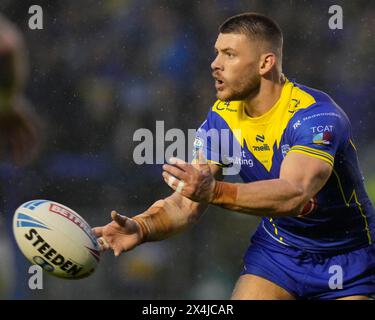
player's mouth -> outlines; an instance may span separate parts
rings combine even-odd
[[[224,81],[218,78],[215,78],[215,86],[216,90],[222,90],[224,86]]]
[[[217,71],[219,70],[215,70],[212,74],[212,76],[215,80],[215,87],[217,91],[220,91],[224,89],[225,83],[225,82],[220,72]]]

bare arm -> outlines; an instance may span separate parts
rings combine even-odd
[[[151,241],[162,240],[182,231],[197,221],[207,208],[209,204],[196,202],[183,196],[179,192],[174,192],[172,195],[162,200],[156,202],[145,212],[133,218],[141,226],[143,241]],[[209,169],[212,175],[221,180],[221,169],[216,165],[209,165]],[[196,166],[193,163],[192,166]]]
[[[109,249],[113,249],[116,256],[120,255],[122,251],[127,251],[144,242],[155,241],[165,239],[173,235],[181,232],[196,222],[208,207],[208,203],[198,203],[187,198],[176,192],[175,191],[172,195],[162,200],[157,201],[144,212],[132,218],[119,215],[116,211],[112,211],[111,216],[113,221],[104,226],[93,228],[93,233],[98,237],[100,237],[99,242],[103,250]],[[216,165],[210,165],[209,170],[217,179],[221,179],[221,169]]]
[[[292,216],[299,215],[307,202],[324,186],[332,172],[332,167],[327,163],[322,160],[298,153],[289,153],[282,163],[279,179],[266,180],[250,183],[232,183],[217,181],[207,173],[205,176],[200,173],[205,172],[203,163],[199,172],[186,163],[179,161],[176,162],[175,166],[165,165],[163,175],[166,182],[172,175],[184,181],[186,186],[182,192],[183,195],[195,201],[217,205],[224,207],[228,209],[258,216]],[[207,185],[206,190],[201,190],[200,185]]]
[[[320,189],[325,185],[332,172],[332,167],[327,163],[321,160],[299,153],[290,153],[285,159],[282,164],[279,179],[266,180],[250,183],[232,185],[224,182],[217,182],[215,186],[215,198],[211,203],[233,210],[259,216],[270,216],[270,217],[299,215],[308,201],[317,194]],[[233,193],[231,197],[225,196],[225,192],[232,189]]]

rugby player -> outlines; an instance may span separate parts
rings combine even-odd
[[[165,199],[157,201],[147,210],[131,219],[112,210],[112,223],[93,229],[103,249],[111,248],[116,256],[144,242],[162,240],[184,230],[197,221],[210,204],[263,218],[244,257],[244,267],[232,295],[232,299],[369,299],[375,291],[375,257],[374,234],[375,220],[374,209],[365,191],[349,120],[343,110],[325,93],[299,84],[286,78],[282,72],[282,58],[283,36],[279,26],[271,19],[258,13],[245,13],[230,18],[221,25],[215,46],[216,56],[211,65],[218,99],[197,133],[198,160],[190,164],[175,158],[163,166],[163,179],[175,192]],[[228,130],[242,149],[239,154],[225,154],[224,140],[217,143],[201,134],[212,129]],[[239,155],[241,167],[239,174],[245,183],[231,183],[222,181],[224,169],[231,166]],[[332,270],[341,270],[342,282],[338,279],[335,287],[331,284]]]

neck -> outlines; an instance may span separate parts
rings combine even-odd
[[[277,72],[273,72],[269,76],[263,77],[261,79],[260,85],[257,92],[253,95],[244,100],[246,113],[251,117],[257,117],[261,116],[271,109],[276,103],[280,97],[285,81],[284,75]]]

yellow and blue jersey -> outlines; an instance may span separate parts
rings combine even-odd
[[[203,149],[208,160],[224,167],[239,165],[239,174],[245,182],[279,178],[281,163],[289,152],[296,152],[320,159],[333,167],[333,172],[326,184],[311,201],[308,214],[300,217],[263,218],[259,228],[263,228],[274,240],[288,246],[297,247],[310,252],[331,252],[341,250],[349,250],[367,246],[375,240],[375,211],[365,191],[363,179],[358,162],[356,148],[353,142],[350,121],[342,109],[326,94],[320,91],[286,80],[279,100],[268,112],[259,117],[250,117],[246,114],[243,101],[217,101],[209,112],[207,117],[198,131],[194,146]],[[213,131],[227,131],[227,134],[206,134]],[[294,170],[304,170],[302,165]]]

